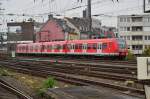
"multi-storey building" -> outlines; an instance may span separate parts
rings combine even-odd
[[[118,29],[120,37],[126,40],[127,41],[128,49],[129,49],[135,54],[142,54],[145,49],[150,47],[150,15],[121,15],[119,16],[118,17]]]

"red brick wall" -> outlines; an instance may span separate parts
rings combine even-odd
[[[41,28],[41,32],[37,33],[36,37],[36,41],[53,41],[64,40],[65,39],[65,35],[63,31],[62,32],[62,28],[58,25],[56,21],[52,20],[50,20]]]

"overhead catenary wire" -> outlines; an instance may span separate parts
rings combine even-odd
[[[141,9],[143,5],[139,6],[140,5],[128,8],[124,8],[120,10],[114,11],[110,11],[97,14],[93,14],[92,16],[100,16],[111,17],[115,17],[118,15],[114,15],[112,14],[118,13],[122,13],[128,11],[135,11],[137,9]],[[46,16],[50,13],[48,12],[44,12],[46,13],[41,13],[27,14],[25,13],[24,15],[20,14],[15,14],[13,15],[20,16],[24,16],[35,17],[39,17]],[[94,0],[94,2],[92,2],[92,6],[95,2],[95,4],[98,4],[98,1],[100,5],[101,4],[107,1],[105,0],[106,1],[100,0],[102,1],[98,0],[99,1]],[[53,11],[53,13],[58,14],[59,11]],[[47,5],[47,2],[43,2],[43,4]],[[84,6],[86,7],[85,3]],[[105,5],[100,6],[102,7]],[[106,3],[105,6],[107,5]],[[78,5],[73,5],[76,6]],[[8,15],[9,17],[9,14]]]
[[[127,11],[131,11],[135,9],[140,9],[144,6],[142,5],[138,6],[140,5],[132,7],[129,8],[125,8],[117,11],[112,11],[103,13],[95,14],[91,15],[93,16],[106,15],[107,17],[107,14],[117,13]],[[25,14],[24,16],[37,16],[37,17],[41,15],[47,14],[49,13],[44,13],[42,14],[35,14],[29,15],[31,14]],[[11,14],[13,15],[9,14],[4,14],[7,15],[13,16],[11,15],[23,16],[22,14]],[[109,15],[108,14],[108,16],[109,16]]]

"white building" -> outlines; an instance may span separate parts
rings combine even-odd
[[[118,29],[120,37],[126,40],[127,42],[128,48],[135,54],[142,54],[142,53],[145,49],[150,47],[150,15],[121,15],[119,16],[118,17]]]

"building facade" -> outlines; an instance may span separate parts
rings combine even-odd
[[[118,28],[119,36],[125,40],[126,40],[128,46],[128,50],[129,49],[135,54],[142,54],[145,49],[150,48],[150,15],[120,15],[122,16],[118,16]]]
[[[7,52],[15,51],[16,47],[16,44],[24,42],[33,42],[34,40],[34,22],[26,22],[22,21],[24,22],[11,22],[7,23],[8,30],[7,33],[7,44],[6,42],[7,46]]]
[[[69,21],[62,19],[55,18],[51,15],[49,15],[49,18],[46,23],[42,26],[38,32],[36,32],[36,42],[42,42],[57,41],[72,40],[80,39],[79,38],[79,32],[77,30]]]

